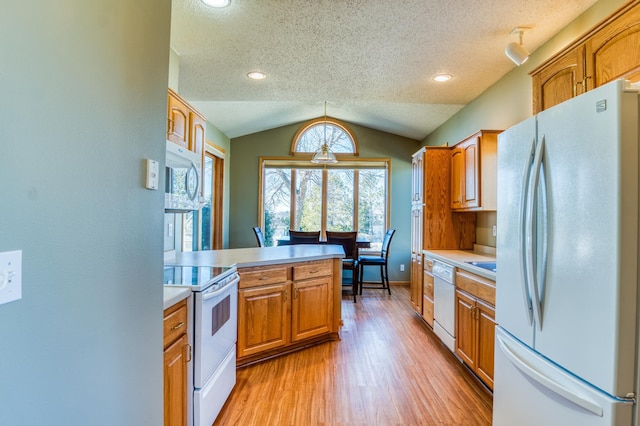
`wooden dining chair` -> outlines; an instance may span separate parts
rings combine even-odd
[[[343,245],[342,246],[345,252],[345,256],[342,260],[342,271],[347,270],[351,271],[351,283],[345,283],[343,279],[343,286],[347,285],[351,285],[354,301],[355,304],[358,291],[358,249],[356,241],[357,239],[357,232],[346,232],[326,231],[327,239],[327,244]]]
[[[394,229],[388,229],[383,240],[381,252],[379,256],[359,256],[358,260],[359,268],[359,290],[362,295],[362,288],[378,288],[387,289],[389,295],[391,294],[388,276],[388,260],[390,243],[395,231]],[[381,286],[373,286],[364,287],[365,282],[363,280],[364,270],[365,266],[380,266],[381,282]],[[374,282],[366,282],[368,284],[374,284]]]
[[[289,230],[289,244],[293,245],[294,244],[319,244],[320,235],[320,231],[310,232]]]

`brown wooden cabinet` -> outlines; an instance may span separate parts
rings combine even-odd
[[[495,283],[471,273],[457,271],[456,276],[456,352],[464,362],[488,387],[493,388],[493,377],[495,325]]]
[[[433,264],[433,260],[425,257],[424,260],[423,289],[423,302],[422,306],[423,310],[422,315],[423,319],[433,328],[434,314],[434,278],[432,272]]]
[[[452,213],[450,198],[450,157],[451,149],[447,147],[423,147],[412,156],[412,198],[411,221],[411,304],[415,311],[422,315],[424,314],[423,275],[423,250],[432,249],[471,249],[475,240],[475,230],[476,216],[472,213]]]
[[[173,90],[169,88],[168,93],[168,110],[167,133],[167,140],[174,142],[200,155],[204,155],[204,149],[206,137],[206,119]]]
[[[187,424],[187,395],[188,375],[187,370],[191,357],[187,333],[187,304],[185,299],[164,311],[164,332],[164,426],[179,426]]]
[[[292,327],[292,343],[328,333],[332,330],[333,306],[333,295],[331,283],[332,271],[332,261],[321,261],[292,266],[293,274]]]
[[[492,130],[481,130],[456,144],[452,149],[450,158],[451,168],[451,208],[455,211],[495,211],[497,203],[497,135],[502,131]]]
[[[635,82],[640,81],[640,0],[636,0],[627,4],[554,56],[531,72],[533,88],[533,112],[537,113],[580,94],[619,78],[625,78]]]
[[[316,339],[325,340],[337,338],[337,328],[339,320],[335,318],[335,308],[334,293],[337,280],[334,280],[334,268],[341,265],[330,260],[323,260],[262,267],[239,268],[238,332],[237,355],[239,365],[254,361],[300,347]]]

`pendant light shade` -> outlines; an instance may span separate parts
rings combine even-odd
[[[327,138],[327,127],[326,104],[325,100],[324,107],[324,124],[323,139],[322,144],[318,150],[314,154],[311,160],[312,163],[319,164],[334,164],[338,162],[335,156],[329,149]]]

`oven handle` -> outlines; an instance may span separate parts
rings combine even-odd
[[[225,285],[222,287],[217,289],[205,290],[202,294],[203,301],[206,300],[213,298],[226,291],[227,291],[228,287],[229,287],[239,282],[240,279],[238,274],[235,274],[235,275],[234,279],[230,281]]]

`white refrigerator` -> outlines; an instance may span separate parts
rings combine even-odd
[[[638,228],[639,102],[638,91],[622,79],[605,85],[544,111],[503,132],[498,141],[498,173],[496,322],[493,425],[527,425],[639,425],[636,401],[638,388]]]

